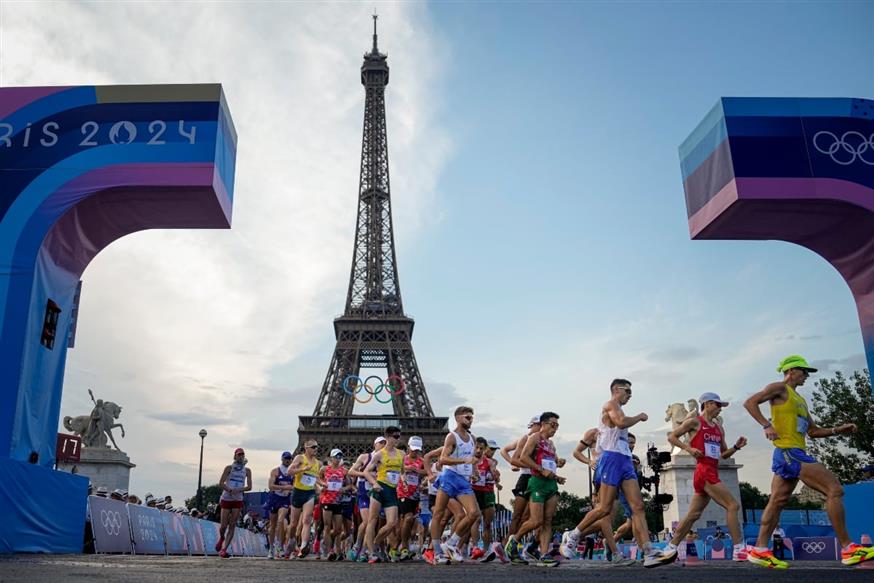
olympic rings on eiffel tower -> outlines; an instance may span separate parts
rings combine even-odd
[[[366,404],[375,398],[379,403],[387,403],[391,402],[393,398],[401,394],[405,391],[405,383],[402,377],[398,375],[390,375],[384,382],[378,375],[372,375],[364,379],[357,375],[350,374],[346,376],[341,384],[342,389],[349,395],[354,397],[356,401],[362,404]],[[362,389],[370,396],[362,400],[358,395]],[[380,398],[379,394],[384,390],[388,393],[388,397],[384,399]],[[370,385],[372,379],[379,381],[378,384]]]

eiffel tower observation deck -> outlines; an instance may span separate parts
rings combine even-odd
[[[344,314],[334,320],[336,346],[313,415],[299,417],[299,449],[307,439],[315,438],[325,447],[339,447],[348,459],[371,450],[374,438],[392,424],[401,428],[404,442],[411,434],[423,437],[425,451],[441,445],[447,430],[447,417],[435,417],[411,345],[414,321],[404,313],[398,277],[391,208],[385,104],[385,89],[389,80],[388,56],[379,52],[377,44],[376,15],[374,18],[373,50],[365,54],[361,70],[361,82],[365,89],[365,104],[357,218],[350,278]],[[362,407],[373,406],[374,401],[388,402],[390,396],[393,413],[386,415],[357,415],[352,413],[356,402]],[[371,376],[364,369],[382,369],[385,376]]]

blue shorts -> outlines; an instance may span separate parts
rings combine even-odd
[[[637,475],[633,463],[632,458],[617,452],[609,451],[604,451],[601,456],[598,462],[598,470],[596,473],[603,485],[617,487],[623,482],[627,480],[637,480]]]
[[[426,530],[429,529],[431,520],[433,515],[429,512],[430,513],[420,513],[418,516],[423,526]]]
[[[358,483],[358,498],[357,500],[359,509],[369,509],[370,505],[370,491],[365,488],[365,484],[363,481]]]
[[[451,498],[456,498],[465,495],[473,495],[473,491],[469,477],[461,475],[453,471],[444,470],[440,478],[439,490],[443,491]]]
[[[797,448],[786,448],[788,449],[775,448],[772,458],[772,472],[784,479],[790,480],[799,478],[802,463],[819,463],[816,459],[807,454],[805,450]]]
[[[600,473],[601,465],[601,461],[600,456],[595,465],[593,472],[593,481],[595,493],[597,493],[599,487],[601,482]]]
[[[280,508],[289,508],[291,496],[279,496],[274,492],[270,492],[267,502],[267,510],[271,513],[277,513]]]
[[[353,504],[353,500],[349,500],[349,501],[342,503],[342,514],[345,520],[352,520],[354,513]]]

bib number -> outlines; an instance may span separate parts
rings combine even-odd
[[[327,482],[328,491],[335,492],[340,490],[342,486],[342,480],[331,480]]]
[[[798,415],[797,418],[797,431],[802,435],[806,435],[809,427],[809,421],[807,417]]]
[[[386,478],[390,484],[394,485],[398,484],[400,474],[396,471],[386,471]]]
[[[719,459],[721,455],[721,449],[720,444],[711,442],[704,442],[705,450],[705,456],[709,458]]]
[[[373,486],[372,485],[369,481],[365,481],[364,484],[365,491],[371,491]]]
[[[419,482],[419,478],[418,474],[409,473],[405,475],[405,481],[408,486],[418,486]]]
[[[305,486],[315,486],[317,480],[316,476],[309,474],[303,474],[301,477],[301,484]]]
[[[556,460],[551,458],[543,458],[541,461],[541,465],[543,469],[550,472],[555,473],[557,468]]]

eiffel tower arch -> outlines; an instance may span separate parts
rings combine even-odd
[[[405,437],[416,435],[423,437],[425,450],[440,446],[447,431],[447,417],[435,417],[416,361],[412,345],[414,320],[404,314],[399,283],[392,221],[385,108],[385,88],[389,80],[388,56],[379,52],[377,46],[376,17],[375,15],[372,51],[365,54],[361,70],[361,82],[365,89],[365,102],[357,220],[349,285],[344,313],[334,320],[336,346],[313,415],[299,417],[299,449],[307,439],[314,438],[327,447],[339,447],[348,458],[371,450],[374,437],[383,433],[385,427],[392,425],[400,427]],[[384,369],[396,395],[391,399],[392,415],[354,415],[353,411],[356,401],[353,389],[368,378],[366,369]],[[359,398],[369,398],[362,387]],[[387,391],[383,390],[379,398],[387,399]],[[368,384],[375,390],[377,383],[372,381]]]

